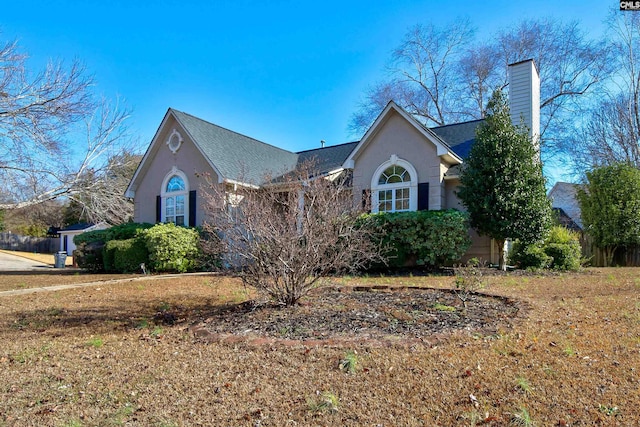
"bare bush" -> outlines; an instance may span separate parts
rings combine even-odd
[[[465,264],[461,264],[454,266],[455,279],[453,289],[457,296],[462,302],[465,309],[467,305],[466,303],[470,295],[480,290],[484,287],[482,269],[486,267],[485,263],[476,258],[472,258]]]
[[[371,228],[356,221],[360,212],[354,201],[351,189],[344,185],[348,178],[342,173],[331,176],[319,174],[308,163],[293,173],[276,178],[266,177],[265,182],[270,183],[260,188],[245,186],[211,183],[204,203],[209,218],[204,225],[205,231],[219,235],[212,245],[205,246],[206,251],[221,254],[225,266],[238,269],[244,283],[266,293],[277,302],[286,305],[292,305],[317,285],[321,278],[331,274],[358,270],[371,261],[382,261],[380,248],[371,239]]]

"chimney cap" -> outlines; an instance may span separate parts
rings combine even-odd
[[[508,67],[510,67],[522,64],[528,62],[532,62],[537,72],[539,73],[539,70],[535,61],[533,58],[531,58],[523,60],[508,64]]]

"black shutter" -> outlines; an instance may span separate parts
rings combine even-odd
[[[418,209],[419,211],[424,210],[428,210],[429,188],[429,183],[419,183],[418,186]]]
[[[371,211],[371,190],[367,189],[363,189],[365,190],[362,190],[362,208],[365,212],[370,213]]]
[[[187,225],[192,227],[196,226],[196,190],[193,190],[189,192],[189,221]]]
[[[161,206],[162,204],[161,197],[159,194],[156,198],[156,223],[160,223],[161,221],[161,216],[162,218],[161,211],[162,207]]]

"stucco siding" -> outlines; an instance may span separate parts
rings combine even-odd
[[[174,167],[186,175],[188,182],[189,190],[196,190],[196,225],[202,225],[205,213],[202,206],[203,198],[203,186],[206,182],[204,175],[209,175],[214,182],[218,182],[216,174],[186,133],[173,118],[169,117],[165,125],[157,135],[156,143],[151,148],[145,170],[140,171],[141,175],[138,179],[139,184],[135,191],[134,221],[154,223],[156,219],[156,198],[160,194],[163,181]],[[174,128],[183,136],[183,142],[178,151],[174,154],[165,143]]]
[[[473,229],[469,229],[469,235],[470,235],[472,244],[463,257],[461,262],[465,262],[472,258],[476,258],[481,261],[489,262],[494,264],[498,262],[497,249],[492,239],[486,236],[481,236]]]
[[[458,179],[449,179],[444,181],[446,196],[446,200],[445,209],[456,209],[461,211],[465,210],[461,202],[456,193],[460,183]]]
[[[370,188],[373,175],[378,167],[395,155],[413,165],[418,175],[417,179],[419,183],[429,182],[429,209],[433,210],[442,209],[445,195],[442,180],[443,173],[440,159],[437,154],[435,145],[426,139],[416,128],[395,112],[389,115],[378,131],[357,154],[354,160],[353,181],[355,203],[361,203],[362,190]]]

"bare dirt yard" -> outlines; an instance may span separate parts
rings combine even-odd
[[[594,269],[575,274],[486,276],[483,294],[471,296],[466,308],[451,290],[453,277],[351,277],[327,280],[327,287],[315,291],[294,308],[280,308],[261,301],[235,278],[219,276],[186,276],[175,279],[110,282],[86,288],[0,297],[0,426],[197,426],[415,426],[530,425],[545,426],[640,425],[640,269]],[[21,275],[18,283],[13,276],[0,276],[1,290],[42,286],[43,276]],[[63,282],[75,276],[47,277],[43,280]],[[84,276],[89,283],[100,278]]]

